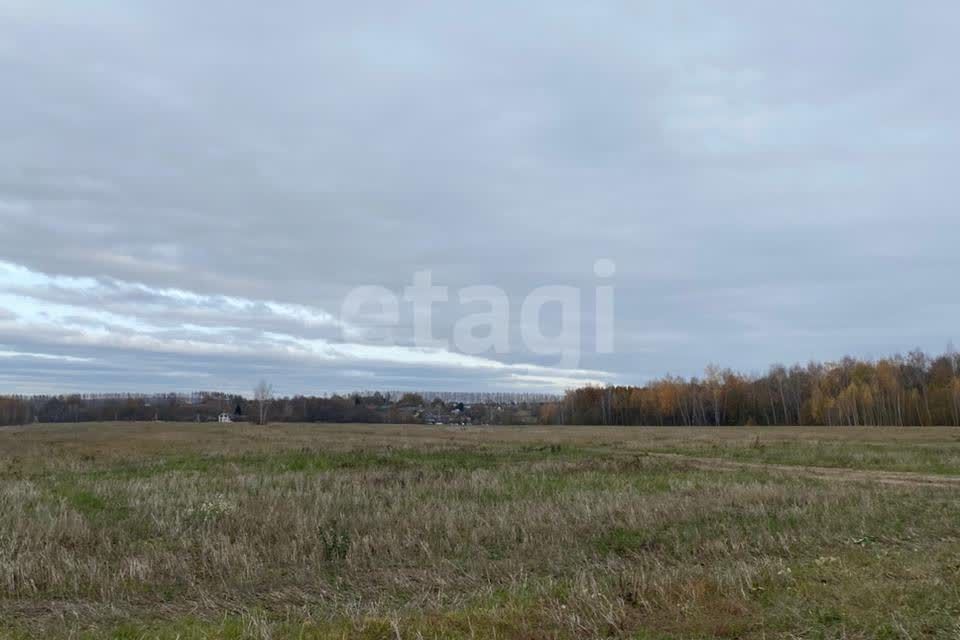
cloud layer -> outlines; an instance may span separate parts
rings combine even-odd
[[[46,389],[57,384],[84,385],[83,389],[130,389],[131,377],[147,387],[178,378],[176,385],[244,391],[243,385],[256,372],[277,382],[278,388],[290,393],[303,392],[305,383],[322,385],[321,391],[345,391],[372,384],[382,388],[402,388],[433,376],[444,383],[430,389],[470,387],[478,384],[495,388],[556,390],[577,385],[598,383],[611,376],[607,372],[549,367],[530,363],[509,364],[490,358],[468,355],[446,349],[376,343],[322,310],[300,305],[200,294],[179,289],[159,289],[118,280],[50,276],[0,261],[0,336],[18,346],[17,350],[0,350],[0,359],[6,360],[5,378],[12,380],[19,376]]]
[[[271,11],[230,3],[39,2],[0,0],[0,75],[5,81],[0,116],[0,391],[181,389],[195,386],[243,389],[265,374],[287,392],[353,388],[551,388],[593,380],[637,381],[666,372],[692,374],[712,360],[748,370],[773,362],[941,348],[953,337],[959,314],[948,292],[960,260],[953,246],[960,233],[953,169],[960,153],[960,92],[952,81],[960,10],[951,3],[809,3],[789,7],[756,1],[717,8],[689,2],[524,3],[522,7],[485,3],[416,4],[388,14],[380,3],[352,3],[350,8],[297,1]],[[583,371],[559,371],[554,360],[522,351],[478,356],[414,350],[405,340],[390,348],[346,338],[336,316],[343,296],[355,286],[374,284],[399,292],[421,268],[449,287],[496,285],[515,303],[537,286],[559,284],[594,291],[593,263],[601,257],[615,261],[617,349],[613,355],[590,354],[591,316],[585,305]],[[461,308],[438,309],[437,332],[448,335]]]

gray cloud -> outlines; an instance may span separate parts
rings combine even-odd
[[[944,347],[958,318],[947,291],[958,264],[953,168],[958,158],[960,93],[952,82],[960,10],[950,3],[818,3],[790,6],[748,1],[720,8],[685,2],[629,3],[422,4],[387,13],[383,5],[292,2],[277,11],[219,2],[44,3],[0,1],[0,76],[5,80],[0,122],[0,259],[40,274],[93,278],[96,295],[65,287],[27,291],[35,309],[73,308],[63,323],[15,321],[0,311],[0,350],[93,358],[67,367],[25,356],[4,358],[4,389],[247,385],[267,368],[293,391],[351,387],[506,386],[537,381],[432,364],[340,361],[310,366],[261,357],[265,331],[338,345],[331,327],[307,327],[264,306],[268,302],[333,314],[350,287],[375,283],[399,292],[421,268],[451,288],[491,283],[507,290],[515,307],[529,290],[548,283],[579,286],[590,299],[593,260],[610,257],[617,263],[617,354],[586,354],[581,366],[632,382],[665,372],[694,374],[709,360],[751,370],[773,362]],[[94,311],[150,324],[149,335],[167,345],[196,337],[197,327],[216,327],[239,352],[198,356],[143,348],[142,328],[107,323],[97,344],[64,341]],[[489,360],[551,368],[551,360],[518,350]],[[447,332],[461,310],[452,305],[437,311],[438,332]],[[584,340],[589,347],[592,318],[584,314]],[[198,297],[177,301],[169,290],[190,292]],[[230,308],[228,298],[250,301],[250,307]]]

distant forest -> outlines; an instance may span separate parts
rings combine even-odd
[[[835,363],[771,367],[765,375],[750,376],[714,366],[708,367],[703,378],[666,377],[642,386],[584,388],[568,392],[562,401],[542,407],[541,422],[565,424],[713,426],[758,425],[889,426],[960,425],[960,357],[952,352],[935,358],[915,350],[908,355],[872,361],[847,358]]]
[[[710,365],[702,377],[685,378],[668,376],[641,386],[586,387],[567,392],[561,400],[523,398],[515,401],[490,395],[468,404],[438,398],[426,399],[420,394],[356,394],[327,397],[300,396],[270,399],[269,420],[276,422],[333,422],[461,424],[535,424],[689,426],[788,425],[862,426],[960,425],[960,356],[952,351],[934,358],[920,351],[875,361],[847,358],[835,363],[771,367],[765,375],[748,375]],[[205,393],[182,396],[10,396],[0,397],[0,425],[46,422],[171,420],[176,421],[211,421],[224,412],[241,421],[254,414],[254,402],[237,395]]]
[[[440,393],[425,396],[419,393],[389,393],[365,392],[321,397],[311,396],[269,397],[264,412],[267,422],[402,423],[454,424],[535,424],[544,398],[556,398],[543,394],[473,393],[456,395],[475,401],[467,403],[451,399],[452,394]],[[220,415],[225,414],[231,422],[260,422],[259,401],[238,395],[215,392],[198,392],[189,394],[111,394],[44,396],[0,396],[0,425],[44,423],[132,421],[159,421],[204,422],[218,421]]]

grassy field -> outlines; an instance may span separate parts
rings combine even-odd
[[[830,429],[476,428],[328,425],[83,424],[0,429],[0,638],[789,638],[960,638],[960,429]]]

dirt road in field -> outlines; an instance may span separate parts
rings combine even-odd
[[[672,453],[645,452],[639,455],[674,461],[700,469],[718,471],[757,470],[832,481],[867,482],[896,485],[954,488],[960,489],[960,477],[921,473],[874,470],[866,470],[832,467],[802,466],[738,461],[716,458],[698,457]]]

